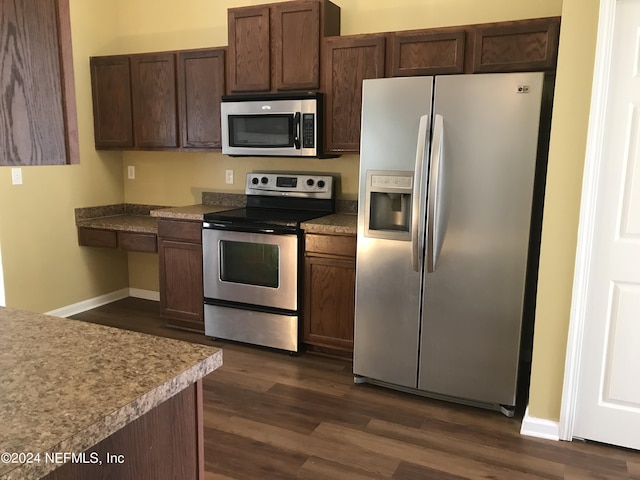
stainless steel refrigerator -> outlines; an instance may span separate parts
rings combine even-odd
[[[523,328],[526,277],[537,268],[535,229],[532,225],[541,214],[539,205],[534,206],[534,179],[544,173],[544,146],[539,147],[544,79],[543,73],[516,73],[380,79],[364,80],[363,91],[355,310],[354,373],[356,381],[368,381],[414,392],[512,412],[515,401]]]

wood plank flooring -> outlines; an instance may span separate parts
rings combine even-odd
[[[214,342],[201,335],[167,328],[159,317],[157,302],[129,298],[71,317],[81,320],[223,347],[224,366],[204,379],[206,480],[304,479],[309,480],[455,480],[470,479],[523,480],[640,479],[640,452],[585,442],[557,442],[520,436],[520,418],[509,419],[498,413],[424,398],[374,386],[353,384],[350,362],[307,354],[295,358],[279,352],[225,342]]]

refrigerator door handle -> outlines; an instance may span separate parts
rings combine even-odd
[[[427,207],[427,244],[426,248],[427,266],[427,272],[431,273],[435,271],[437,260],[440,250],[443,225],[440,224],[443,216],[441,201],[440,197],[442,194],[443,185],[441,183],[443,172],[443,140],[444,128],[442,115],[435,114],[434,119],[433,136],[431,158],[431,165],[429,175]]]
[[[420,119],[418,134],[413,189],[412,196],[413,200],[412,205],[412,224],[411,228],[412,254],[412,266],[414,271],[418,272],[420,269],[420,237],[419,233],[420,221],[420,200],[422,196],[423,180],[423,173],[425,162],[427,138],[430,116],[424,114]]]

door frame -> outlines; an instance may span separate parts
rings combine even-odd
[[[600,182],[600,169],[603,162],[605,118],[609,89],[609,75],[615,26],[616,0],[601,0],[600,5],[593,81],[581,201],[570,322],[569,327],[559,428],[559,440],[573,440],[573,435],[578,398],[579,375],[583,350],[583,333],[587,318],[587,299],[592,259],[598,189]]]

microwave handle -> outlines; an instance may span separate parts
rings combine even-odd
[[[294,118],[293,133],[294,141],[294,145],[297,150],[301,149],[300,148],[300,130],[301,112],[296,112]]]

